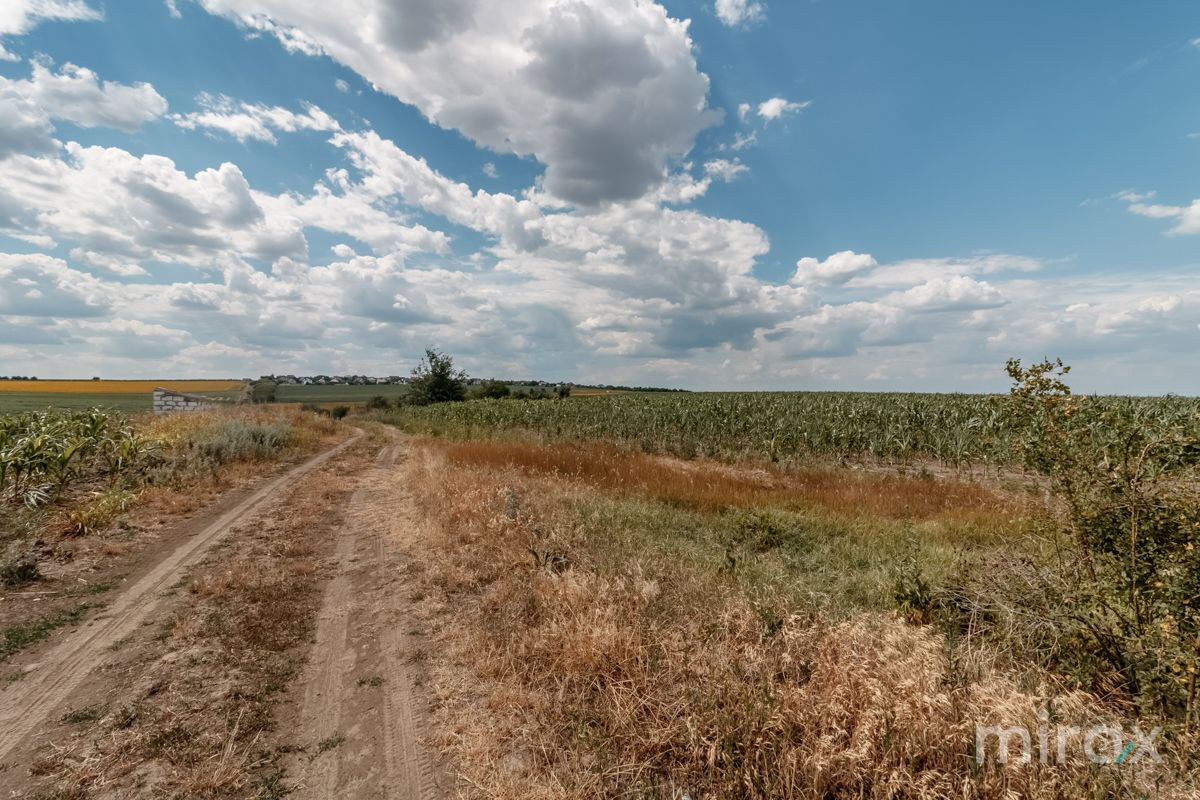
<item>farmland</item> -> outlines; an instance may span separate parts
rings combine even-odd
[[[154,388],[161,387],[187,393],[227,395],[237,390],[243,382],[235,380],[97,380],[2,380],[0,384],[0,413],[42,410],[47,408],[74,409],[100,408],[123,411],[148,411],[151,407],[151,394]]]
[[[172,594],[112,617],[138,635],[97,640],[91,658],[118,664],[94,689],[79,690],[38,741],[29,784],[11,755],[0,788],[36,788],[49,797],[112,786],[136,795],[144,762],[166,766],[157,785],[165,796],[278,796],[322,780],[329,796],[388,773],[387,741],[435,742],[449,782],[409,796],[478,798],[679,797],[1035,798],[1192,797],[1198,772],[1195,634],[1198,630],[1200,402],[1193,398],[1082,397],[1069,394],[1054,365],[1010,366],[1014,391],[1003,396],[828,393],[638,393],[357,408],[343,422],[293,406],[311,402],[359,404],[389,387],[280,387],[279,404],[153,419],[84,411],[9,415],[0,449],[10,455],[5,487],[8,594],[0,612],[28,609],[5,633],[12,668],[52,661],[43,650],[96,610],[86,579],[111,576],[146,540],[148,504],[164,495],[174,503],[235,473],[252,483],[275,458],[341,440],[327,465],[278,494],[258,517],[242,516]],[[1050,704],[1064,725],[1162,726],[1164,759],[1119,776],[1130,792],[1113,791],[1113,776],[1076,755],[1050,767],[1010,770],[965,759],[979,720],[1034,727]],[[28,705],[0,703],[0,722],[37,706],[36,670],[9,694]],[[398,702],[408,702],[426,735],[419,741],[393,716]],[[114,553],[109,571],[84,571],[88,553]],[[213,680],[236,673],[237,690],[212,695]],[[403,769],[430,775],[415,754]]]
[[[800,392],[794,393],[734,393],[636,394],[573,398],[567,402],[531,403],[503,400],[400,409],[390,419],[408,431],[469,436],[523,435],[546,439],[616,440],[651,452],[729,460],[744,458],[790,461],[812,458],[932,459],[954,465],[1011,463],[1015,459],[1013,426],[998,398],[981,395],[953,394],[845,393]],[[1200,431],[1200,399],[1177,397],[1154,398],[1098,397],[1087,400],[1096,418],[1120,419],[1176,425],[1193,432]]]

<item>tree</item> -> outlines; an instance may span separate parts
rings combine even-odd
[[[423,359],[412,371],[408,401],[416,405],[427,405],[432,403],[462,401],[466,396],[465,382],[468,377],[464,371],[454,369],[452,357],[432,348],[427,348]]]

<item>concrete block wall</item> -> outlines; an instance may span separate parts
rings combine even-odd
[[[157,415],[196,411],[216,407],[222,404],[218,401],[212,399],[183,394],[162,388],[155,388],[153,392],[153,411]]]

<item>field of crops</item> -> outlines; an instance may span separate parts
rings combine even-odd
[[[179,392],[226,395],[241,388],[242,382],[234,380],[56,380],[1,380],[0,385],[0,414],[50,409],[79,409],[100,408],[123,411],[149,411],[152,405],[152,390],[157,387],[169,388]]]
[[[1003,464],[1013,461],[1013,432],[1000,399],[979,394],[741,393],[633,394],[539,402],[485,400],[398,409],[390,419],[410,432],[480,436],[505,431],[520,431],[551,439],[603,439],[632,443],[647,451],[730,459],[749,456],[784,461],[809,455],[898,459],[932,458],[954,464]],[[1165,397],[1159,398],[1097,397],[1088,402],[1098,412],[1087,417],[1100,425],[1105,413],[1143,419],[1166,420],[1194,432],[1200,430],[1200,398]]]

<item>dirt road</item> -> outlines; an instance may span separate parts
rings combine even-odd
[[[404,452],[397,439],[390,437],[365,469],[361,450],[350,473],[342,473],[337,456],[364,437],[361,433],[277,477],[211,520],[191,524],[196,529],[121,592],[102,615],[67,635],[28,665],[26,674],[0,691],[0,788],[24,797],[26,768],[35,755],[57,747],[50,732],[65,710],[95,704],[94,681],[121,642],[140,627],[171,615],[173,600],[168,590],[219,545],[237,544],[250,531],[270,531],[269,520],[281,518],[296,487],[338,476],[340,501],[330,508],[331,517],[342,521],[325,535],[335,537],[321,573],[328,576],[315,624],[315,635],[304,666],[287,694],[280,696],[274,712],[281,742],[293,755],[285,762],[287,783],[299,797],[393,798],[397,800],[430,800],[448,795],[446,777],[423,748],[421,720],[428,715],[422,683],[424,644],[418,622],[408,613],[409,589],[404,580],[406,551],[411,553],[419,527],[397,465]]]
[[[78,684],[100,665],[113,645],[134,631],[155,611],[161,590],[173,584],[189,566],[195,563],[236,524],[252,514],[257,507],[281,489],[361,438],[361,431],[344,442],[310,459],[260,488],[187,540],[116,598],[101,617],[71,634],[48,652],[21,680],[11,684],[0,695],[0,761],[40,726]]]
[[[423,745],[421,720],[426,717],[420,683],[421,636],[408,612],[402,578],[405,566],[401,548],[416,536],[416,515],[394,464],[404,455],[401,444],[382,448],[373,468],[363,473],[350,503],[337,546],[337,574],[328,584],[318,620],[313,652],[297,690],[302,699],[297,722],[307,752],[298,755],[288,772],[298,778],[297,798],[347,797],[428,800],[444,795],[446,781]]]

